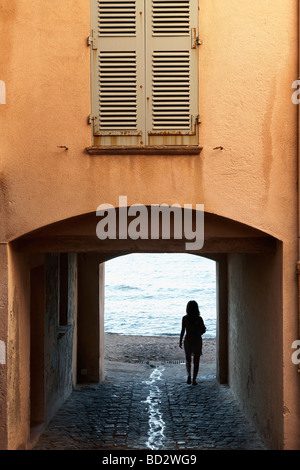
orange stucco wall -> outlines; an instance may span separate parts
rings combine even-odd
[[[206,208],[221,211],[229,217],[247,220],[250,225],[258,226],[280,238],[290,237],[295,228],[293,215],[288,224],[281,223],[287,212],[294,213],[296,200],[295,183],[297,175],[296,166],[296,133],[295,123],[297,111],[291,101],[291,82],[297,75],[297,2],[278,0],[272,3],[256,0],[252,2],[233,0],[227,2],[202,0],[200,14],[200,33],[204,40],[200,54],[201,84],[201,112],[203,123],[200,128],[200,142],[204,144],[204,151],[202,155]],[[226,151],[216,152],[211,149],[221,145]]]
[[[298,336],[295,270],[297,255],[297,108],[291,101],[291,84],[297,78],[298,50],[297,0],[251,0],[199,0],[200,36],[204,44],[199,48],[200,66],[200,114],[199,143],[204,148],[199,156],[129,156],[89,156],[85,150],[91,143],[91,128],[86,121],[90,111],[90,50],[86,43],[90,28],[90,6],[87,0],[2,0],[0,7],[0,41],[2,45],[0,77],[6,84],[6,105],[0,105],[1,132],[0,189],[0,242],[8,242],[35,229],[63,219],[95,211],[100,203],[118,204],[119,195],[127,195],[129,204],[204,204],[207,211],[244,223],[268,233],[283,242],[282,303],[283,319],[284,405],[289,411],[285,416],[285,442],[287,447],[298,446],[295,431],[299,422],[299,385],[290,358],[291,344]],[[19,282],[12,269],[9,302],[13,305],[14,285]],[[15,323],[11,320],[8,331],[11,338],[15,336]],[[224,150],[213,150],[221,145]]]
[[[10,240],[37,227],[74,215],[94,211],[102,201],[117,204],[120,193],[127,195],[130,203],[204,203],[209,212],[221,214],[259,228],[281,239],[294,233],[293,209],[296,203],[295,183],[296,179],[296,107],[291,100],[291,83],[297,76],[297,30],[296,1],[254,2],[200,0],[200,35],[204,42],[200,49],[200,111],[202,122],[200,126],[200,144],[204,149],[200,156],[192,157],[88,156],[84,149],[91,144],[91,127],[86,123],[90,109],[90,50],[87,44],[90,26],[89,2],[68,0],[64,2],[32,0],[1,1],[1,3],[1,43],[5,45],[1,63],[1,80],[5,81],[7,90],[6,105],[1,106],[2,151],[1,174],[1,207],[7,223],[1,225],[1,240]],[[224,146],[224,151],[213,150],[216,146]],[[57,146],[68,146],[67,151]]]

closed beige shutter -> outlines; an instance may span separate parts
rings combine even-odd
[[[92,86],[95,145],[198,145],[197,125],[198,107],[198,49],[196,43],[198,16],[198,0],[164,1],[158,0],[108,1],[94,0],[92,10],[92,34],[95,38],[92,45]]]
[[[143,7],[145,0],[120,1],[106,1],[98,0],[93,2],[92,19],[92,31],[96,38],[92,55],[92,68],[93,72],[92,85],[92,114],[94,118],[94,133],[96,145],[142,145],[144,141],[145,129],[145,120],[139,111],[143,106],[143,95],[144,73],[143,60],[144,54],[143,31],[143,24],[139,19],[144,17]]]
[[[198,16],[198,0],[189,0],[173,1],[154,0],[147,3],[147,61],[147,98],[148,104],[147,108],[148,140],[148,145],[198,145],[198,140],[197,130],[198,106],[198,49],[195,42],[197,34]]]

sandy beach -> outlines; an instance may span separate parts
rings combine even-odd
[[[179,348],[179,337],[146,336],[142,336],[110,334],[105,334],[105,358],[107,361],[131,363],[142,362],[176,362],[185,360],[184,350]],[[208,365],[214,365],[216,360],[216,343],[214,338],[203,338],[203,355],[200,363]]]

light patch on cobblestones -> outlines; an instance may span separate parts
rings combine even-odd
[[[161,390],[157,384],[162,378],[162,374],[164,370],[163,366],[154,369],[150,376],[150,380],[144,382],[149,386],[149,394],[145,402],[149,405],[149,428],[148,439],[146,443],[146,447],[152,450],[157,450],[163,447],[165,423],[162,417],[160,409],[161,399],[160,401]]]

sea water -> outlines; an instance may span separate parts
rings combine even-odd
[[[105,309],[104,322],[105,332],[126,335],[167,336],[176,336],[180,334],[182,317],[186,311],[186,305],[189,300],[196,300],[198,304],[207,329],[204,337],[216,337],[216,269],[215,262],[202,257],[189,254],[133,254],[119,257],[105,263]]]

